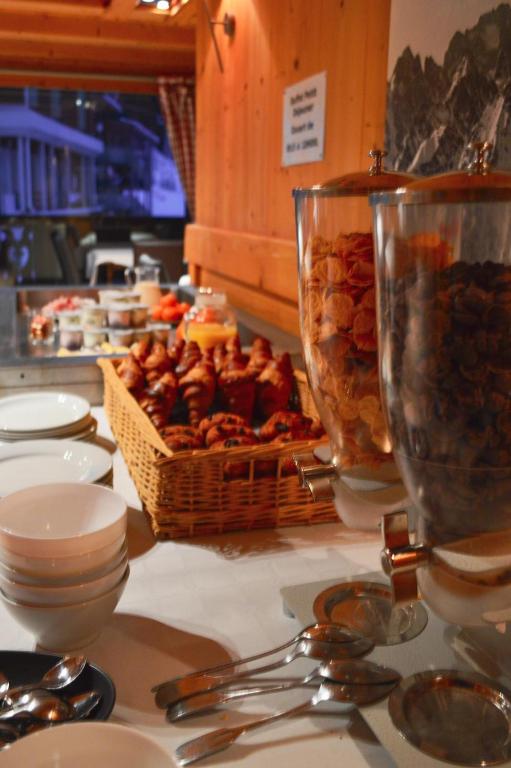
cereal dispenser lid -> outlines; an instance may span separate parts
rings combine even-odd
[[[372,192],[387,190],[393,190],[412,181],[415,177],[410,174],[384,170],[383,159],[387,152],[377,149],[373,149],[368,154],[373,160],[371,167],[366,171],[360,171],[347,174],[310,187],[298,187],[293,190],[293,197],[311,197],[366,196]]]
[[[466,169],[448,172],[415,180],[394,192],[371,195],[370,201],[372,205],[380,203],[389,204],[459,203],[468,202],[511,200],[511,172],[500,170],[493,171],[487,157],[494,146],[488,142],[476,142],[469,145],[468,149],[473,152],[473,157]]]

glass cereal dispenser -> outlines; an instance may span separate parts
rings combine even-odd
[[[395,189],[411,180],[412,176],[386,171],[383,167],[383,152],[375,149],[369,153],[373,161],[369,171],[352,173],[312,187],[295,189],[299,284],[300,321],[306,371],[314,401],[331,443],[331,459],[319,467],[308,457],[298,457],[300,475],[304,486],[308,486],[315,496],[333,496],[339,515],[348,526],[363,529],[377,528],[382,514],[403,505],[405,494],[394,463],[381,405],[378,378],[375,287],[372,222],[368,196],[371,192]]]
[[[385,548],[383,554],[384,569],[391,574],[396,601],[411,599],[417,589],[434,611],[448,621],[464,625],[500,624],[511,619],[511,173],[492,171],[486,159],[490,144],[475,144],[474,157],[466,171],[449,173],[410,183],[404,189],[372,195],[376,246],[380,373],[384,406],[395,458],[417,515],[414,543],[408,538],[406,513],[395,512],[384,519]]]

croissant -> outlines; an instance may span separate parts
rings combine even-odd
[[[170,363],[165,346],[160,342],[155,342],[152,347],[150,352],[143,364],[143,369],[147,372],[151,372],[157,370],[161,375],[165,372],[170,369]]]
[[[205,356],[179,380],[179,386],[182,398],[186,403],[188,410],[189,421],[192,426],[197,426],[201,420],[205,417],[214,399],[216,381],[214,367],[208,356]]]
[[[242,370],[226,370],[221,373],[218,378],[218,386],[220,394],[221,407],[230,412],[238,415],[250,422],[253,414],[256,390],[256,372],[245,368]]]
[[[167,355],[170,361],[171,365],[171,369],[174,370],[179,363],[185,346],[185,341],[182,339],[176,339],[167,351]]]
[[[143,364],[147,358],[150,352],[151,345],[150,341],[144,340],[140,340],[140,341],[133,343],[130,348],[130,352],[133,357],[138,363]]]
[[[273,360],[269,361],[264,369],[257,379],[256,395],[257,405],[259,411],[263,417],[267,418],[277,411],[286,409],[293,389],[293,372],[290,357],[288,353],[284,353]]]
[[[169,414],[176,402],[178,394],[178,383],[177,378],[173,372],[168,371],[158,379],[150,384],[150,387],[146,390],[148,394],[158,398],[162,401],[166,410]]]
[[[231,352],[241,353],[241,344],[240,339],[238,333],[230,338],[225,342],[225,347],[226,353],[233,353]]]
[[[215,370],[218,374],[222,370],[223,360],[226,355],[225,342],[220,342],[215,345],[213,349],[213,361],[215,366]]]
[[[260,337],[256,337],[253,342],[247,366],[249,368],[256,371],[258,375],[263,371],[267,364],[272,358],[272,348],[270,343],[267,339]]]
[[[163,428],[166,425],[168,417],[168,412],[164,402],[159,398],[144,391],[139,400],[139,405],[149,418],[155,427],[159,430]]]
[[[129,391],[134,394],[141,390],[144,385],[144,374],[138,363],[132,355],[128,355],[120,364],[117,370],[119,377],[123,382]]]
[[[196,342],[191,341],[186,343],[182,351],[180,360],[175,369],[176,374],[179,380],[198,363],[201,358],[201,354],[199,346]]]

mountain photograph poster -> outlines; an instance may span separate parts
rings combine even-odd
[[[389,48],[385,147],[388,154],[387,165],[397,170],[426,175],[465,167],[471,154],[467,148],[471,141],[489,141],[494,146],[490,158],[494,166],[511,170],[511,3],[497,0],[392,0]]]

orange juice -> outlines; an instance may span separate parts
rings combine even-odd
[[[237,329],[235,325],[225,325],[221,323],[209,322],[189,322],[187,330],[187,341],[196,341],[202,351],[212,347],[219,343],[225,342],[236,335]]]

